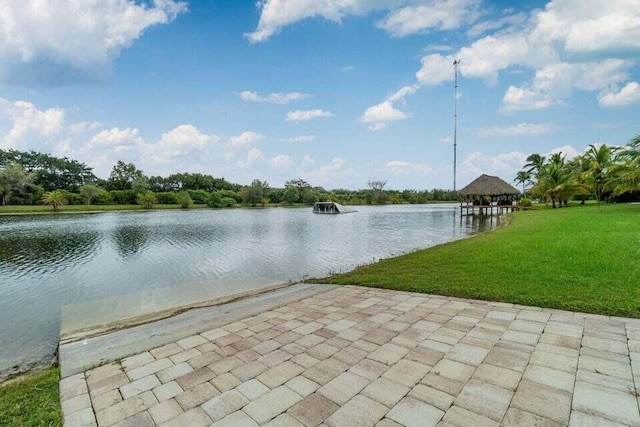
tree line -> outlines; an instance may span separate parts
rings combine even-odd
[[[624,146],[590,145],[584,153],[568,162],[564,153],[554,153],[547,158],[537,153],[529,155],[522,171],[518,172],[514,181],[523,186],[523,193],[550,202],[553,208],[566,206],[570,200],[578,199],[583,203],[590,197],[600,202],[640,200],[640,134]]]
[[[245,186],[206,174],[196,173],[177,173],[166,177],[146,175],[132,163],[119,161],[113,166],[108,179],[99,179],[86,164],[65,157],[61,158],[33,151],[25,152],[11,149],[5,150],[0,149],[0,200],[2,205],[28,205],[47,204],[57,210],[66,204],[81,205],[140,204],[150,209],[155,204],[178,204],[185,207],[195,204],[205,204],[214,208],[231,207],[241,204],[253,206],[272,204],[285,205],[312,204],[318,201],[332,201],[347,205],[421,203],[456,200],[456,193],[445,189],[421,190],[385,190],[386,181],[371,179],[367,182],[367,188],[359,190],[336,189],[328,191],[321,187],[313,186],[301,178],[288,180],[283,188],[272,188],[266,181],[256,180]]]

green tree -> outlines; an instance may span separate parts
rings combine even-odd
[[[57,189],[66,189],[70,191],[75,191],[82,185],[96,182],[97,178],[93,173],[91,168],[82,163],[66,158],[58,158],[48,154],[40,153],[34,151],[24,152],[16,150],[0,150],[0,168],[11,163],[16,163],[22,165],[26,171],[33,174],[33,180],[36,185],[42,186],[45,190],[49,191]]]
[[[181,206],[183,209],[187,209],[193,205],[193,201],[188,191],[181,191],[178,195],[178,201]]]
[[[136,179],[140,179],[144,177],[143,172],[137,168],[133,163],[126,163],[122,161],[118,161],[111,171],[107,184],[109,190],[128,190],[132,189],[132,185]]]
[[[610,179],[610,184],[615,194],[618,195],[628,192],[640,191],[640,135],[638,135],[619,151],[616,156],[616,164],[612,167],[612,171]]]
[[[562,207],[563,202],[566,205],[570,197],[576,193],[577,189],[577,184],[572,170],[565,161],[565,157],[560,153],[555,153],[550,157],[549,162],[544,164],[537,173],[538,180],[535,186],[533,187],[532,192],[550,201],[553,208]]]
[[[526,171],[522,170],[524,171],[519,171],[516,175],[514,182],[518,184],[522,184],[522,188],[523,196],[527,197],[526,196],[526,193],[525,184],[530,183],[532,175],[530,171]]]
[[[371,191],[370,195],[370,199],[372,204],[382,204],[386,203],[387,198],[384,189],[386,185],[386,181],[384,181],[372,178],[368,180],[367,185]]]
[[[33,175],[27,172],[24,167],[17,163],[11,163],[4,166],[0,171],[0,194],[2,201],[2,205],[6,206],[12,193],[23,190],[33,184]]]
[[[532,173],[536,178],[541,169],[545,163],[546,158],[537,153],[533,153],[526,158],[527,163],[524,166],[528,172]]]
[[[583,175],[586,179],[585,180],[592,188],[595,193],[597,202],[602,202],[604,192],[606,191],[609,180],[608,172],[613,164],[615,149],[604,144],[597,147],[591,143],[582,158],[585,163]]]
[[[287,188],[286,188],[283,194],[283,200],[290,204],[297,203],[300,199],[300,193],[297,187],[289,187]]]
[[[53,191],[45,192],[41,200],[44,205],[48,205],[52,206],[55,212],[59,211],[61,207],[67,205],[68,201],[63,190],[55,190]]]
[[[256,179],[257,180],[252,181],[251,185],[241,189],[240,193],[243,203],[253,205],[251,206],[256,206],[256,204],[260,203],[262,199],[266,197],[268,192],[269,186],[267,182]]]
[[[150,191],[147,191],[142,193],[138,194],[137,199],[138,204],[139,204],[143,205],[145,209],[152,209],[154,204],[156,203],[156,198],[154,194]]]
[[[81,186],[79,190],[79,194],[83,197],[88,207],[94,198],[99,197],[104,191],[103,189],[93,184],[86,184]]]

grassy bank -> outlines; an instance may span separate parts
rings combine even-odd
[[[0,386],[0,426],[53,426],[57,427],[62,424],[58,389],[59,371],[56,367],[48,370],[24,377],[13,382]]]
[[[120,211],[145,210],[142,205],[92,205],[88,206],[84,205],[68,205],[61,208],[59,213],[82,213],[93,212],[116,211]],[[21,206],[0,206],[0,215],[29,214],[54,214],[53,207],[41,205],[23,205]],[[152,210],[177,209],[182,209],[181,205],[177,204],[156,204]],[[201,204],[193,205],[189,209],[207,208],[207,205]]]
[[[640,317],[640,205],[610,205],[602,206],[586,205],[554,210],[546,209],[514,213],[510,225],[464,240],[450,243],[360,268],[352,272],[321,279],[322,283],[351,284],[499,301],[619,316]]]

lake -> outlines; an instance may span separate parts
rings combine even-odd
[[[98,325],[262,287],[350,270],[363,264],[468,236],[490,225],[469,217],[461,217],[457,205],[435,205],[359,206],[356,213],[340,215],[313,215],[310,208],[144,211],[93,214],[12,216],[0,217],[0,376],[50,360],[54,355],[60,333]]]

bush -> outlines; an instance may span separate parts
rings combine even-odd
[[[216,192],[215,192],[210,194],[210,197],[207,203],[208,206],[214,208],[218,208],[222,207],[222,199],[218,193]]]
[[[67,201],[67,205],[84,205],[85,201],[83,197],[77,193],[73,193],[67,190],[55,190],[60,192],[64,197]]]
[[[211,193],[208,192],[204,190],[188,190],[188,194],[190,197],[193,203],[200,204],[206,204],[208,203],[210,198],[211,198]]]
[[[241,199],[238,194],[237,192],[230,190],[219,190],[215,192],[223,199],[226,198],[230,198],[235,199],[236,203],[240,201]]]
[[[176,193],[172,192],[159,192],[155,194],[157,202],[157,203],[162,204],[177,204],[179,203],[178,196]]]
[[[306,191],[304,195],[303,196],[303,203],[311,205],[319,201],[319,194],[313,191]]]
[[[134,191],[130,190],[112,190],[108,192],[114,204],[137,204],[137,195]]]
[[[233,198],[227,197],[225,197],[221,199],[221,207],[234,207],[237,205],[237,201]]]
[[[92,204],[95,205],[109,205],[114,203],[111,194],[107,191],[103,191],[92,199]]]
[[[145,209],[149,209],[153,208],[153,204],[157,202],[155,195],[151,191],[146,191],[137,195],[137,203],[143,205]]]
[[[190,192],[186,191],[183,191],[179,193],[177,198],[179,203],[183,209],[188,209],[193,203],[193,201],[190,195]]]
[[[522,198],[519,200],[519,204],[524,207],[528,207],[532,206],[532,202],[530,199],[526,198]]]

